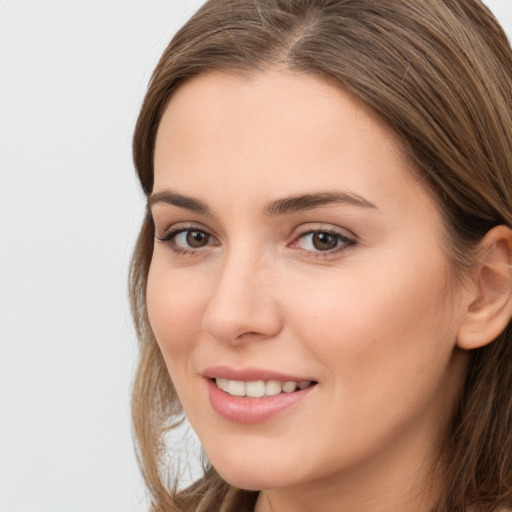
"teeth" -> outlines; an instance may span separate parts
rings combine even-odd
[[[217,378],[215,380],[217,387],[231,395],[236,396],[245,396],[253,398],[260,398],[266,396],[273,396],[282,393],[292,393],[298,389],[301,390],[310,386],[313,381],[301,381],[297,382],[293,381],[281,382],[274,380],[266,381],[253,381],[249,382],[229,380],[230,379]]]
[[[227,388],[226,391],[230,394],[236,396],[245,396],[245,383],[241,381],[236,381],[228,380]]]
[[[255,397],[261,397],[265,396],[266,390],[265,381],[257,381],[255,382],[247,382],[245,385],[245,392],[246,396],[257,398]]]
[[[280,382],[273,380],[266,382],[266,395],[269,396],[273,396],[278,394],[282,392],[281,384]]]
[[[297,387],[297,383],[292,381],[290,381],[282,384],[282,390],[286,393],[290,393],[295,391]]]
[[[228,380],[226,379],[221,378],[217,378],[216,381],[217,386],[222,390],[225,391],[227,391]]]

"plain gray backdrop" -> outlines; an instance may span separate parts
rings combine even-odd
[[[198,7],[200,0],[0,0],[0,512],[136,512],[145,510],[144,492],[132,448],[129,413],[129,389],[136,356],[136,342],[128,308],[126,280],[129,258],[145,204],[136,184],[131,158],[131,134],[150,73],[172,35]],[[512,35],[512,0],[487,1],[508,32]]]

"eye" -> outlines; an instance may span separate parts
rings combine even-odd
[[[355,243],[355,241],[338,232],[329,230],[310,230],[298,236],[291,245],[291,247],[301,249],[309,252],[316,253],[332,254],[342,250]]]
[[[192,228],[185,228],[171,229],[163,237],[155,236],[160,241],[169,244],[174,251],[178,253],[186,253],[201,249],[208,246],[218,245],[217,241],[211,234],[204,230],[190,227]]]
[[[174,236],[174,244],[179,247],[184,249],[189,248],[197,249],[208,245],[211,237],[209,234],[203,231],[195,229],[187,229],[187,230],[179,232]]]

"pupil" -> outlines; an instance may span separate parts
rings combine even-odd
[[[206,245],[208,240],[208,236],[206,233],[199,231],[189,231],[186,238],[187,240],[187,244],[191,247],[195,248],[202,247]]]
[[[313,246],[318,250],[324,250],[322,251],[333,249],[337,247],[338,242],[337,237],[331,234],[327,233],[315,233],[313,236]]]

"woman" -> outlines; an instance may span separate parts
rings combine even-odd
[[[132,263],[131,296],[142,352],[133,393],[133,414],[141,465],[155,510],[220,511],[498,511],[512,507],[511,421],[512,345],[510,340],[512,227],[512,54],[504,33],[487,9],[478,0],[250,0],[210,0],[174,37],[154,72],[135,130],[133,158],[149,205]],[[165,434],[182,421],[184,412],[196,432],[208,459],[204,477],[186,490],[167,489]]]

